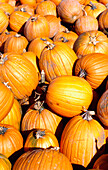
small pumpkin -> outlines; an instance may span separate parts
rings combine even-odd
[[[92,159],[96,160],[95,155],[95,154],[98,156],[103,153],[104,153],[105,148],[104,146],[106,142],[105,134],[104,129],[98,121],[92,118],[92,115],[96,114],[92,111],[84,111],[86,112],[81,115],[75,116],[69,120],[64,129],[62,133],[60,144],[60,152],[61,152],[67,156],[72,164],[75,164],[84,166],[86,168],[92,160]],[[99,154],[99,150],[101,147],[101,151]]]
[[[2,124],[0,124],[0,153],[4,154],[6,157],[9,157],[14,153],[19,150],[23,147],[23,138],[21,134],[17,129],[10,125]]]
[[[97,115],[100,120],[103,124],[104,125],[107,127],[108,127],[108,90],[106,90],[102,95],[98,102],[97,107]]]
[[[29,13],[30,15],[34,15],[35,11],[35,9],[31,6],[28,4],[23,4],[19,5],[15,7],[15,11],[20,11]]]
[[[58,169],[62,170],[66,169],[69,170],[73,170],[73,168],[68,158],[63,154],[57,151],[52,148],[53,149],[38,149],[30,151],[27,152],[23,154],[18,158],[13,166],[13,170],[17,170],[26,169],[24,168],[28,167],[28,170],[37,170],[35,169],[39,170],[43,170],[43,169],[47,170]]]
[[[4,155],[0,153],[0,169],[5,170],[11,170],[12,166],[12,165],[8,158]]]
[[[49,43],[48,46],[45,47],[42,52],[39,60],[39,67],[41,71],[44,70],[45,72],[46,79],[49,83],[50,82],[55,78],[62,75],[72,75],[73,73],[73,66],[75,62],[77,59],[77,57],[75,53],[71,47],[70,47],[65,43],[61,42],[57,42],[57,41],[53,43]]]
[[[26,23],[24,27],[24,33],[25,37],[29,40],[27,41],[32,41],[34,39],[38,37],[49,37],[50,28],[49,27],[47,19],[43,16],[36,14],[35,14],[31,16]],[[49,1],[44,1],[47,2],[51,2]]]
[[[4,2],[5,3],[0,3],[0,9],[4,9],[3,10],[7,15],[9,15],[14,12],[14,8],[11,4]]]
[[[0,35],[4,30],[5,32],[5,30],[8,26],[9,22],[9,18],[5,13],[3,9],[0,9],[0,24],[1,22],[0,27]]]
[[[58,141],[56,137],[50,130],[46,129],[35,129],[31,131],[27,137],[24,145],[24,150],[26,151],[32,148],[46,148],[44,149],[51,147],[59,147],[59,145]]]
[[[92,54],[88,54],[84,56],[83,57],[78,59],[75,65],[75,75],[86,79],[89,83],[93,89],[97,89],[102,83],[107,76],[108,74],[108,55],[100,53],[90,53]]]
[[[46,95],[46,102],[50,108],[58,114],[67,117],[72,117],[81,113],[82,113],[84,106],[87,110],[92,100],[93,96],[92,89],[90,85],[86,80],[76,76],[64,75],[66,76],[61,75],[63,76],[60,76],[51,81],[48,87],[48,89]]]

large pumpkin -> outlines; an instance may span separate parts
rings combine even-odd
[[[93,158],[96,159],[95,157],[96,155],[98,156],[103,153],[105,148],[104,146],[106,141],[104,129],[99,123],[99,122],[92,118],[92,114],[94,114],[94,112],[86,111],[84,114],[76,116],[69,120],[64,129],[61,137],[60,146],[60,151],[68,157],[72,164],[76,164],[81,165],[85,167],[87,167],[90,162],[91,162]],[[99,152],[99,150],[101,147],[101,152]]]
[[[97,30],[98,31],[94,30],[91,30],[93,31],[87,31],[83,33],[80,35],[79,36],[75,42],[73,48],[73,49],[78,57],[79,58],[80,58],[85,55],[87,54],[94,53],[102,53],[107,54],[108,52],[107,53],[108,43],[108,39],[106,35],[102,32]]]
[[[52,169],[60,170],[58,169],[63,170],[73,170],[72,166],[68,158],[63,154],[53,149],[39,149],[35,150],[29,151],[21,155],[16,161],[13,167],[13,170],[19,170],[23,169],[22,170],[26,169],[26,166],[28,170],[54,170]]]
[[[100,120],[103,124],[104,125],[108,127],[108,88],[102,95],[98,102],[97,107],[97,115]]]
[[[73,70],[73,66],[77,58],[76,54],[75,53],[66,43],[60,42],[55,42],[53,43],[49,43],[48,46],[45,47],[42,52],[39,60],[39,66],[41,71],[44,70],[45,72],[46,79],[49,83],[51,81],[58,76],[65,75],[72,75]]]
[[[24,145],[24,150],[26,151],[32,148],[48,148],[52,146],[53,147],[59,147],[59,144],[57,139],[55,135],[50,130],[46,129],[35,129],[31,131],[27,137]]]
[[[23,147],[23,138],[21,134],[17,129],[10,125],[2,124],[0,124],[0,153],[1,153],[8,157],[12,155],[14,153],[19,150]]]
[[[88,54],[77,60],[75,67],[75,75],[81,77],[85,78],[90,84],[93,89],[95,89],[99,87],[107,76],[108,74],[108,55],[100,53],[91,53],[93,54]]]
[[[14,101],[14,96],[10,89],[10,86],[9,88],[8,83],[4,82],[4,85],[0,80],[0,121],[4,119],[7,115],[11,109],[13,105]]]
[[[6,55],[6,56],[2,58],[0,65],[1,70],[0,77],[2,77],[3,80],[9,83],[8,85],[10,86],[12,91],[17,99],[22,99],[31,95],[32,91],[37,87],[38,83],[38,74],[34,65],[27,59],[23,56],[18,54],[10,53],[12,54]],[[5,53],[4,54],[5,56]]]
[[[79,114],[83,111],[84,107],[85,107],[87,110],[91,102],[93,97],[92,90],[92,89],[89,83],[85,80],[76,76],[61,76],[56,78],[49,84],[46,96],[46,102],[52,110],[59,114],[63,116],[70,117],[72,117]]]

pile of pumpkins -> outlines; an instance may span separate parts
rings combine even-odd
[[[107,170],[108,165],[108,36],[108,0],[20,0],[0,0],[0,169],[5,170],[54,170],[97,169]]]

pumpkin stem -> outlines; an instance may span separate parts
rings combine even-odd
[[[45,83],[45,73],[43,69],[41,72],[41,83]]]
[[[31,22],[33,22],[37,20],[37,17],[32,17],[31,20]]]
[[[19,11],[23,12],[27,12],[25,8],[23,7],[19,9],[21,10]]]
[[[90,38],[89,44],[93,44],[94,46],[98,43],[100,42],[98,41],[96,41],[96,36],[92,37],[90,35],[89,39]]]
[[[92,10],[97,9],[96,7],[92,2],[91,0],[88,5],[92,7],[91,8]]]
[[[16,37],[18,38],[21,37],[21,34],[16,33],[15,36]]]
[[[55,146],[57,147],[52,147],[51,150],[56,150],[57,151],[61,148],[59,147]]]
[[[7,88],[11,89],[11,87],[7,84],[10,82],[3,82],[3,83]]]
[[[43,102],[39,101],[37,101],[36,103],[35,101],[34,108],[35,109],[39,111],[40,114],[43,109],[44,111],[43,103],[44,105],[44,100]]]
[[[67,27],[64,32],[66,33],[70,33],[70,32]]]
[[[63,41],[61,42],[67,42],[70,41],[65,38],[67,37],[61,37],[58,39]]]
[[[80,78],[84,77],[85,78],[87,74],[85,70],[83,69],[81,69],[79,73],[79,77],[82,77]]]
[[[84,110],[85,113],[81,115],[83,119],[88,121],[92,120],[92,116],[95,115],[95,111],[89,111],[85,109]]]
[[[45,137],[45,129],[44,131],[40,130],[39,129],[36,133],[35,137],[37,138],[35,139],[43,138],[44,135]]]
[[[47,41],[45,43],[47,44],[48,50],[52,50],[55,46],[56,45]]]
[[[3,55],[4,54],[0,53],[0,64],[2,64],[3,65],[6,60],[7,62],[8,58],[7,59],[8,55],[7,54],[4,58]]]
[[[4,134],[2,135],[4,135],[8,128],[0,126],[0,135]]]

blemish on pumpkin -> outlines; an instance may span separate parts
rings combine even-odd
[[[56,103],[56,105],[59,105],[59,103]]]
[[[49,103],[52,105],[54,104],[50,101]]]

